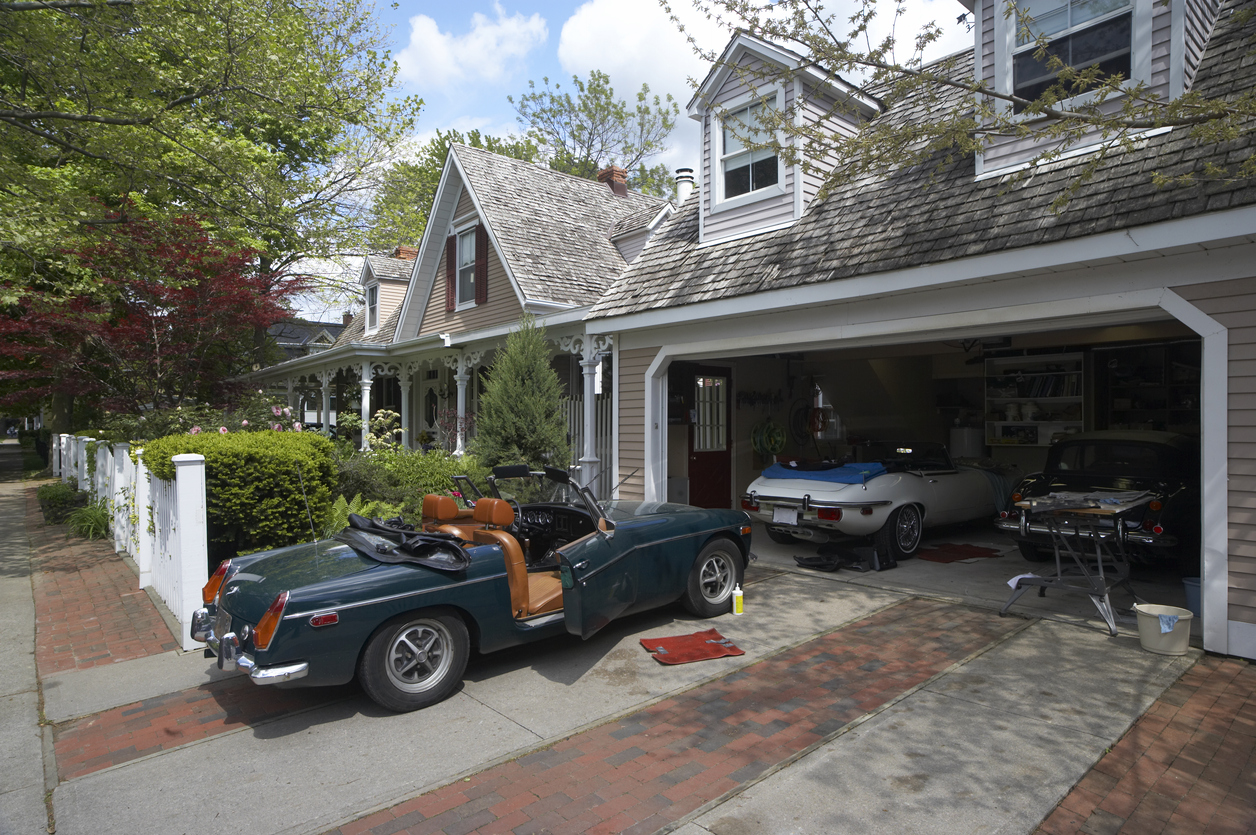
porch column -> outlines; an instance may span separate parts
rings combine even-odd
[[[321,403],[320,422],[324,431],[330,432],[331,428],[331,416],[330,412],[332,372],[328,371],[320,374],[321,388]]]
[[[370,395],[372,384],[372,371],[370,362],[363,362],[361,368],[361,401],[360,414],[362,426],[360,449],[364,451],[368,449],[369,425],[371,415],[370,404]]]
[[[299,399],[295,390],[293,379],[289,377],[285,380],[286,386],[286,398],[287,406],[295,413],[298,409]]]
[[[457,387],[457,409],[456,446],[453,454],[458,457],[465,453],[465,426],[466,404],[466,387],[470,377],[469,369],[465,357],[461,357],[454,377]]]
[[[596,420],[595,383],[597,369],[601,362],[600,353],[589,351],[581,357],[580,364],[583,370],[583,454],[579,460],[581,468],[580,481],[587,484],[596,497],[596,486],[594,481],[597,474],[599,461],[596,455]]]
[[[402,446],[407,450],[412,449],[410,425],[410,414],[411,370],[408,365],[399,371],[399,383],[401,395],[401,410]]]

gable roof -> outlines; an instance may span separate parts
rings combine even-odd
[[[332,347],[337,348],[351,343],[384,344],[390,343],[401,315],[402,305],[395,306],[376,331],[369,335],[365,335],[366,310],[358,312],[340,334]]]
[[[378,278],[409,280],[415,262],[413,260],[397,258],[381,255],[367,255],[364,260],[364,269],[361,277],[365,280],[367,268]]]
[[[977,181],[971,156],[875,174],[837,188],[788,229],[699,248],[698,243],[698,201],[690,201],[658,230],[647,248],[591,311],[589,318],[602,318],[831,281],[1093,235],[1228,208],[1256,204],[1256,183],[1249,181],[1204,183],[1158,189],[1151,183],[1151,172],[1203,174],[1207,162],[1234,165],[1253,154],[1253,134],[1211,146],[1199,145],[1184,129],[1143,137],[1134,150],[1113,152],[1059,213],[1051,211],[1051,202],[1073,185],[1092,157],[1087,154],[1042,165],[1018,180],[1009,175]],[[1250,89],[1256,82],[1256,63],[1248,59],[1250,24],[1242,31],[1228,11],[1245,3],[1231,1],[1222,10],[1193,87],[1206,96],[1222,96]],[[945,100],[889,102],[884,118],[918,121],[928,118],[929,109],[953,103],[959,92],[941,93]],[[957,62],[956,72],[972,77],[972,51]]]

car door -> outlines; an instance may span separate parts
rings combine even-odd
[[[602,519],[602,525],[610,530],[600,530],[565,546],[558,552],[563,590],[564,616],[568,633],[587,639],[634,605],[638,596],[638,563],[632,525],[618,531]]]

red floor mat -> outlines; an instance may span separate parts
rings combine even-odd
[[[661,663],[673,665],[727,656],[739,656],[745,653],[716,631],[712,629],[688,635],[660,638],[641,639],[642,646],[648,651],[654,654],[654,658]]]
[[[966,544],[958,544],[944,543],[933,547],[920,549],[916,555],[921,559],[941,563],[949,563],[972,558],[988,558],[1000,556],[1000,552],[996,549]]]

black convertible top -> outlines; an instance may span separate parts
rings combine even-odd
[[[349,526],[332,538],[348,545],[363,555],[378,562],[390,564],[410,563],[445,571],[462,571],[471,564],[471,559],[465,552],[458,537],[445,533],[417,531],[399,518],[387,521],[367,518],[356,514],[349,514]]]

